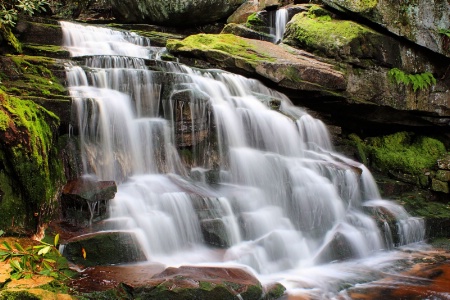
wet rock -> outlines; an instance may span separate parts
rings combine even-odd
[[[447,155],[443,157],[439,159],[438,158],[437,164],[438,162],[438,168],[441,169],[446,170],[450,170],[450,155]]]
[[[53,20],[46,20],[45,19],[46,23],[27,21],[22,19],[17,24],[15,28],[16,34],[22,43],[36,44],[49,45],[53,45],[58,46],[62,45],[62,32],[61,28],[57,22]]]
[[[433,178],[431,182],[431,190],[448,194],[449,192],[449,186],[448,182],[446,182]]]
[[[190,299],[232,300],[237,298],[246,300],[255,299],[261,299],[263,293],[261,283],[251,274],[242,269],[235,268],[197,267],[183,266],[179,268],[168,268],[160,274],[154,276],[146,286],[133,287],[133,296],[148,299],[152,298],[157,299],[171,299],[175,300]]]
[[[355,257],[356,253],[351,247],[351,243],[341,232],[336,232],[332,238],[323,246],[321,251],[317,255],[314,260],[318,264],[331,262],[332,261],[349,259],[350,258]]]
[[[183,1],[175,0],[166,1],[162,0],[129,0],[125,1],[113,0],[112,5],[113,12],[118,20],[128,23],[137,23],[145,21],[152,23],[173,26],[186,26],[210,23],[226,18],[232,14],[245,0],[181,0]]]
[[[130,232],[100,232],[81,236],[80,236],[70,240],[65,244],[62,254],[70,261],[78,265],[81,265],[86,267],[93,266],[108,265],[144,261],[148,260],[140,247],[134,233]]]
[[[204,238],[205,242],[213,246],[222,248],[226,248],[230,246],[228,237],[226,227],[222,219],[205,219],[207,220],[202,220],[200,224],[202,233]]]
[[[63,189],[61,197],[61,201],[62,217],[64,221],[74,226],[85,227],[89,225],[93,222],[102,220],[108,218],[107,209],[109,200],[113,199],[117,191],[117,187],[114,181],[99,181],[83,178],[78,178],[67,182]]]

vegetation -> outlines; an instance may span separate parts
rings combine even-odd
[[[36,12],[46,11],[46,6],[49,3],[45,0],[0,0],[0,23],[9,26],[14,26],[20,13],[25,13],[31,16]]]
[[[394,134],[385,136],[367,138],[364,142],[355,135],[350,137],[357,147],[360,157],[364,160],[369,160],[377,167],[385,171],[399,171],[420,176],[426,170],[432,169],[436,164],[437,160],[446,150],[442,142],[429,137],[419,136],[406,132],[399,132]]]
[[[450,37],[450,29],[439,29],[438,33],[439,31],[439,33],[447,36],[448,37]]]
[[[414,92],[425,89],[432,85],[436,85],[436,80],[431,72],[427,72],[416,74],[408,74],[404,72],[397,68],[392,68],[388,73],[389,78],[393,81],[398,84],[403,84],[407,86],[412,85]]]
[[[56,247],[59,241],[59,235],[57,234],[54,239],[53,245],[42,241],[41,240],[40,245],[32,246],[25,248],[19,243],[14,243],[14,247],[5,240],[2,244],[5,249],[0,249],[0,262],[8,260],[12,269],[11,274],[12,279],[17,280],[23,278],[28,279],[38,274],[52,277],[56,279],[64,279],[68,277],[67,275],[60,271],[60,267],[57,262],[61,255]]]

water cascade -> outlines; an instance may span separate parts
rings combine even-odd
[[[286,27],[287,22],[288,23],[289,19],[288,14],[288,10],[284,8],[282,8],[275,10],[275,13],[271,12],[270,12],[271,34],[275,35],[274,42],[274,43],[278,43],[282,40]]]
[[[213,263],[242,264],[249,266],[263,278],[274,278],[294,290],[304,287],[306,281],[324,291],[333,290],[333,283],[344,278],[350,282],[355,274],[393,260],[386,249],[420,241],[424,238],[423,221],[409,216],[402,207],[386,200],[381,200],[370,172],[362,165],[335,152],[324,124],[290,102],[287,97],[262,85],[258,81],[218,70],[199,70],[175,63],[158,60],[163,49],[149,46],[151,41],[133,34],[98,27],[62,22],[65,45],[80,63],[67,66],[66,71],[80,138],[84,172],[103,180],[115,180],[118,184],[118,191],[111,205],[111,228],[135,231],[149,260],[174,265],[182,263]],[[395,224],[382,217],[380,211],[388,211]],[[328,265],[332,261],[351,258],[350,262]],[[225,249],[219,255],[216,246]],[[328,272],[321,268],[326,263]],[[361,263],[351,263],[358,258]]]

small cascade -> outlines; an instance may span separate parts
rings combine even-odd
[[[118,184],[118,191],[111,204],[110,229],[135,231],[149,260],[170,264],[185,263],[235,263],[248,265],[261,275],[284,278],[289,282],[303,281],[302,270],[345,259],[370,259],[383,250],[423,240],[423,221],[409,216],[400,205],[381,199],[372,177],[365,166],[335,152],[325,125],[300,108],[294,106],[285,95],[267,88],[258,81],[223,71],[193,69],[183,65],[159,60],[162,49],[150,47],[150,41],[133,34],[97,27],[61,22],[65,38],[65,45],[83,66],[68,65],[66,69],[69,88],[77,118],[73,124],[80,136],[84,172],[102,180],[115,180]],[[225,248],[221,258],[211,246]],[[270,108],[273,102],[280,103],[279,112]],[[345,248],[345,252],[336,256],[336,247]],[[291,279],[293,273],[300,274],[302,279]],[[390,216],[381,218],[382,212]]]
[[[274,39],[274,43],[278,44],[279,43],[280,43],[283,37],[286,27],[287,22],[288,23],[289,19],[288,14],[288,10],[284,8],[281,8],[274,11],[275,12],[270,12],[271,33],[275,36]]]

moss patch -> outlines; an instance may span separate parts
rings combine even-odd
[[[396,170],[405,172],[416,175],[424,174],[423,172],[434,167],[439,157],[446,152],[445,146],[439,141],[430,137],[418,136],[411,133],[402,132],[390,135],[381,137],[368,138],[366,146],[368,151],[372,159],[373,163],[383,170]]]
[[[192,35],[181,41],[177,40],[169,40],[166,46],[169,51],[178,52],[187,52],[196,50],[220,53],[232,57],[244,59],[251,64],[263,61],[275,61],[275,58],[261,49],[257,49],[255,46],[248,42],[243,38],[230,34],[198,34],[196,35]]]
[[[342,0],[338,2],[340,2],[340,6],[344,7],[354,12],[367,12],[373,9],[377,6],[378,2],[378,0]]]
[[[14,219],[24,219],[23,227],[27,230],[35,230],[38,223],[44,223],[53,210],[52,206],[57,202],[54,201],[63,177],[62,163],[56,158],[57,154],[53,147],[54,133],[59,123],[59,119],[55,115],[32,101],[24,100],[11,96],[0,90],[0,112],[2,123],[0,130],[0,155],[3,159],[0,168],[3,172],[2,189],[11,188],[10,198],[0,202],[0,210],[3,216],[0,221],[0,227],[10,230],[14,223]],[[18,201],[25,210],[25,215],[18,214],[14,207]]]
[[[9,46],[17,53],[22,53],[22,45],[20,42],[14,35],[11,31],[9,27],[5,27],[4,25],[0,23],[0,34]]]
[[[39,56],[30,56],[22,55],[20,56],[9,56],[3,59],[3,63],[8,66],[8,72],[5,72],[2,77],[2,89],[8,93],[24,98],[39,97],[49,99],[60,99],[67,96],[67,91],[58,78],[53,73],[51,69],[62,67],[56,65],[55,59]]]
[[[287,26],[285,37],[287,43],[296,47],[305,48],[310,51],[316,51],[327,56],[333,57],[353,55],[361,56],[363,52],[372,52],[372,42],[368,40],[368,35],[374,35],[377,33],[367,27],[354,22],[346,20],[336,20],[331,18],[331,14],[320,8],[313,6],[309,11],[300,13],[294,16]]]

